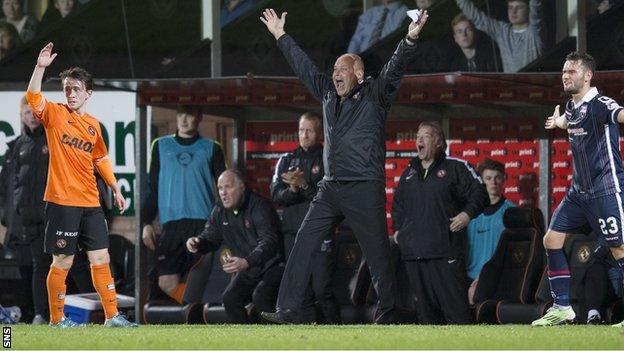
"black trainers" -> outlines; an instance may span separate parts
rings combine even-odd
[[[299,319],[295,311],[289,310],[279,310],[273,313],[265,312],[261,312],[261,316],[264,320],[274,324],[296,324],[300,323]]]

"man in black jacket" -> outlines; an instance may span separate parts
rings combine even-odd
[[[471,322],[467,296],[467,281],[464,260],[466,245],[466,227],[472,218],[478,216],[489,202],[489,197],[480,178],[466,161],[449,157],[445,155],[446,143],[443,131],[438,122],[422,122],[417,131],[417,148],[418,156],[413,159],[400,178],[394,197],[392,211],[393,227],[395,231],[394,238],[401,250],[402,259],[406,264],[410,282],[416,295],[416,306],[420,322],[426,324],[466,324]]]
[[[260,312],[273,311],[280,281],[284,270],[282,239],[278,229],[277,215],[270,201],[245,188],[244,180],[238,172],[226,169],[218,179],[218,189],[221,202],[214,207],[203,231],[197,236],[190,237],[186,242],[187,249],[192,253],[205,253],[217,250],[223,244],[231,250],[232,255],[223,266],[224,271],[235,276],[223,293],[223,303],[229,319],[234,323],[250,323],[250,319],[244,306],[253,301],[255,311]]]
[[[388,111],[397,91],[407,63],[416,51],[416,40],[428,16],[425,11],[418,23],[411,22],[406,38],[401,41],[392,57],[376,79],[365,78],[363,62],[359,56],[352,54],[344,54],[335,62],[332,78],[319,71],[307,56],[284,30],[286,12],[279,18],[273,9],[266,9],[261,20],[276,39],[278,46],[294,71],[313,96],[323,104],[325,140],[324,145],[324,178],[299,231],[290,257],[297,258],[288,261],[278,297],[277,312],[262,316],[273,323],[300,323],[299,313],[304,299],[310,276],[310,262],[313,252],[321,243],[329,228],[333,228],[344,218],[352,228],[370,268],[373,283],[379,297],[376,322],[381,323],[394,322],[393,313],[395,302],[395,283],[386,228],[385,203],[385,122]]]
[[[296,234],[302,223],[312,200],[318,191],[318,184],[324,176],[323,168],[322,121],[322,116],[314,112],[306,112],[299,119],[298,137],[300,146],[291,153],[287,153],[280,158],[277,164],[270,188],[273,201],[282,207],[282,231],[284,235],[285,250],[287,258],[292,248]],[[328,228],[327,232],[320,247],[316,249],[312,257],[311,284],[303,309],[308,313],[314,311],[315,300],[321,312],[323,321],[327,323],[335,324],[340,322],[339,310],[333,292],[331,283],[335,266],[335,254],[333,248],[332,228]]]

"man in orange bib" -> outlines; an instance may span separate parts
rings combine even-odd
[[[44,199],[47,203],[45,214],[45,250],[54,256],[47,280],[47,287],[50,312],[50,326],[64,328],[83,326],[65,317],[63,311],[66,288],[66,279],[78,245],[87,251],[94,286],[99,295],[106,316],[105,327],[136,327],[137,324],[129,322],[118,312],[115,288],[109,265],[107,224],[99,200],[94,171],[94,166],[113,191],[116,206],[123,212],[125,208],[125,200],[117,184],[98,121],[86,112],[86,103],[92,94],[92,76],[82,68],[74,67],[63,71],[60,75],[67,104],[48,102],[41,92],[41,83],[45,70],[53,61],[58,53],[52,53],[53,44],[49,43],[41,51],[28,87],[27,100],[35,116],[45,128],[50,157],[47,181]]]

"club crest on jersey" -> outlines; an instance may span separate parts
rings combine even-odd
[[[318,174],[320,170],[320,166],[318,165],[314,165],[311,170],[312,173],[314,174]]]
[[[247,229],[251,229],[251,224],[249,220],[247,219],[244,220],[245,226]]]
[[[585,117],[587,110],[587,105],[585,104],[581,106],[579,110],[579,118],[581,118],[581,119]]]
[[[59,248],[65,248],[67,245],[67,241],[63,239],[58,239],[56,242],[56,246]]]
[[[49,153],[49,150],[47,145],[43,145],[41,151],[43,155],[44,153],[44,155]]]
[[[183,166],[185,166],[191,163],[193,156],[191,153],[187,152],[184,152],[177,154],[177,159],[179,163]]]
[[[447,174],[446,170],[442,169],[440,170],[436,173],[437,177],[442,178],[446,176]]]
[[[74,137],[71,136],[67,134],[64,134],[61,138],[61,143],[72,147],[78,149],[91,153],[93,150],[93,144],[90,142]]]
[[[93,136],[97,135],[96,134],[95,129],[91,126],[89,126],[88,129],[89,134]]]

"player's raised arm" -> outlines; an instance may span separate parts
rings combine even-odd
[[[43,77],[45,70],[53,61],[56,57],[58,53],[52,53],[53,47],[53,43],[50,42],[40,51],[31,79],[28,86],[28,91],[36,93],[41,91],[41,86]]]
[[[549,116],[546,121],[545,124],[545,128],[548,129],[554,129],[556,128],[567,129],[567,121],[565,117],[565,115],[560,115],[559,111],[560,105],[557,105],[554,110],[553,115]]]
[[[264,9],[263,15],[260,19],[266,26],[270,33],[273,34],[276,40],[280,38],[282,35],[286,34],[284,30],[285,23],[285,19],[288,12],[282,12],[282,14],[280,18],[273,9]]]

